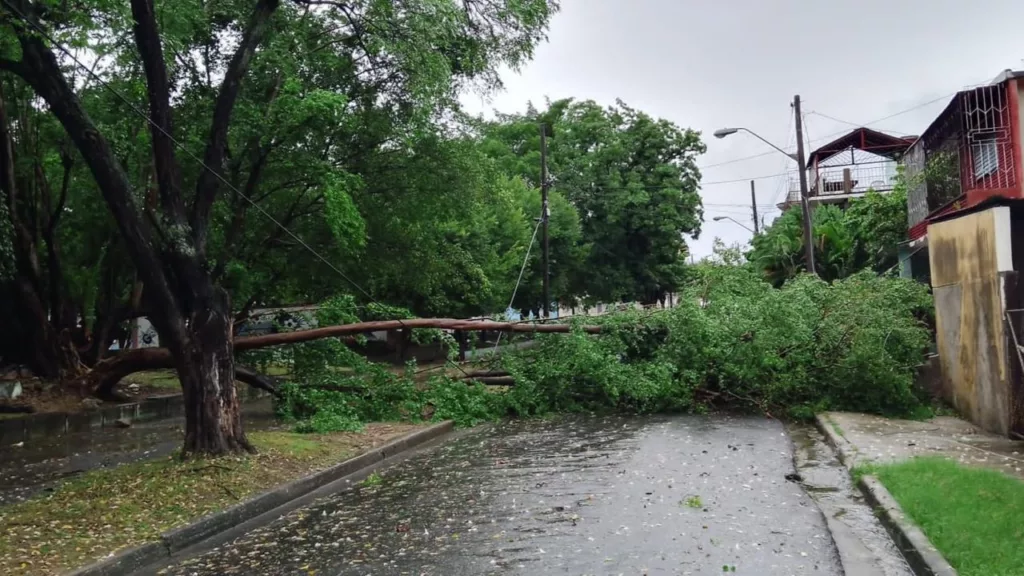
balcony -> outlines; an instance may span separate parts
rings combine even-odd
[[[1013,124],[1016,120],[1017,89],[1005,82],[959,92],[907,153],[905,161],[908,186],[908,220],[911,240],[925,235],[928,220],[978,203],[992,196],[1020,197],[1019,170],[1015,149]]]
[[[807,169],[809,200],[810,205],[833,204],[846,205],[850,200],[864,195],[870,190],[882,193],[891,191],[896,184],[898,160],[911,144],[911,139],[893,136],[865,128],[859,128],[813,151],[808,158]],[[799,174],[794,174],[790,177],[789,192],[785,202],[779,205],[783,210],[800,202]]]

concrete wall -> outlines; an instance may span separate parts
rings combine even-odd
[[[1008,362],[1009,351],[1004,316],[1003,274],[1012,272],[1010,209],[1006,207],[994,208],[931,224],[928,228],[931,281],[935,298],[937,343],[943,382],[941,388],[950,396],[946,399],[965,417],[987,430],[1005,436],[1010,432],[1010,390],[1012,385]]]

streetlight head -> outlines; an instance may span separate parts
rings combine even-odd
[[[713,217],[713,221],[721,221],[726,219],[728,218],[721,216],[717,216],[719,217]]]
[[[736,133],[741,129],[737,128],[724,128],[722,129],[716,130],[713,134],[716,138],[721,139]]]

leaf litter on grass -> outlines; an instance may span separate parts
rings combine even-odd
[[[417,428],[409,424],[368,424],[365,431],[310,435],[279,431],[253,432],[248,436],[260,451],[256,455],[185,461],[171,457],[90,472],[61,484],[48,494],[0,508],[0,574],[52,574],[90,563],[122,549],[157,539],[161,533],[232,505],[241,500],[281,484],[325,468]]]

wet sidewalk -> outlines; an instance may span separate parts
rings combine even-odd
[[[829,412],[821,416],[825,426],[840,438],[850,467],[873,463],[891,463],[919,456],[942,456],[964,464],[993,468],[1024,479],[1024,443],[993,435],[959,418],[942,416],[923,421],[902,420],[857,413]]]
[[[792,446],[784,428],[775,420],[718,416],[659,418],[592,417],[508,422],[469,432],[384,471],[379,480],[319,500],[206,553],[181,560],[159,573],[178,575],[267,574],[397,575],[568,574],[692,574],[831,575],[843,573],[824,517],[799,484],[786,479],[795,472]]]
[[[100,427],[30,439],[17,446],[0,447],[0,505],[20,501],[49,488],[56,482],[90,470],[169,455],[182,446],[184,435],[184,417],[179,417],[135,423],[129,428]],[[258,430],[270,428],[277,424],[270,399],[260,399],[243,404],[243,417],[246,430]]]

